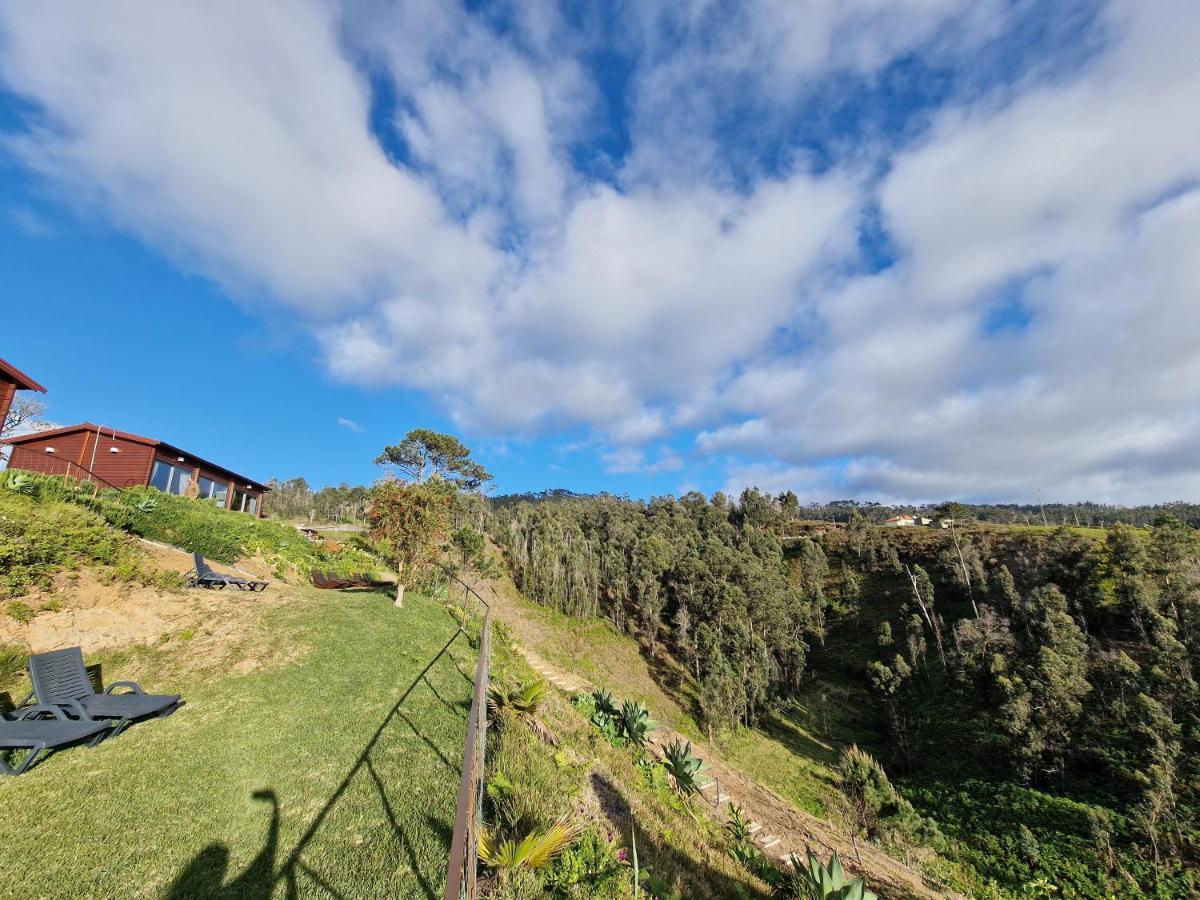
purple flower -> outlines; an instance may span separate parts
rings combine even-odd
[[[626,849],[620,849],[617,854],[618,860],[623,863],[627,861],[628,855]]]

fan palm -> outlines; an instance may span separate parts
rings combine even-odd
[[[538,869],[546,866],[559,856],[577,840],[581,832],[580,825],[561,818],[547,828],[533,830],[520,839],[510,838],[500,839],[485,827],[480,834],[479,858],[486,866],[498,870],[502,877],[518,869]]]
[[[507,720],[521,720],[544,741],[556,747],[559,743],[556,736],[538,713],[547,694],[546,682],[539,679],[524,684],[516,688],[510,688],[497,684],[489,689],[488,704],[492,721],[501,728]]]

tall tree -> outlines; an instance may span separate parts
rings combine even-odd
[[[484,467],[470,458],[470,450],[456,437],[423,428],[411,430],[399,444],[387,446],[375,460],[377,464],[406,476],[418,484],[437,476],[465,490],[475,490],[493,477]]]

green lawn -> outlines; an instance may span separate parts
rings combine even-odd
[[[416,595],[399,611],[381,594],[344,594],[298,589],[294,601],[268,610],[246,638],[244,651],[277,661],[250,675],[182,668],[165,650],[110,657],[105,666],[106,682],[122,678],[122,663],[136,657],[144,687],[183,693],[188,704],[172,717],[141,723],[94,749],[73,749],[50,758],[23,777],[0,780],[0,895],[27,897],[285,897],[290,883],[303,895],[441,897],[457,791],[475,653],[461,635],[421,678],[421,673],[457,631],[443,607]]]

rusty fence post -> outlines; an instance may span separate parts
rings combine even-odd
[[[491,611],[489,607],[484,615],[472,702],[469,715],[461,782],[449,858],[449,862],[444,900],[474,900],[476,892],[477,861],[482,814],[483,782],[486,747],[487,713],[486,703],[490,673],[491,639]]]

